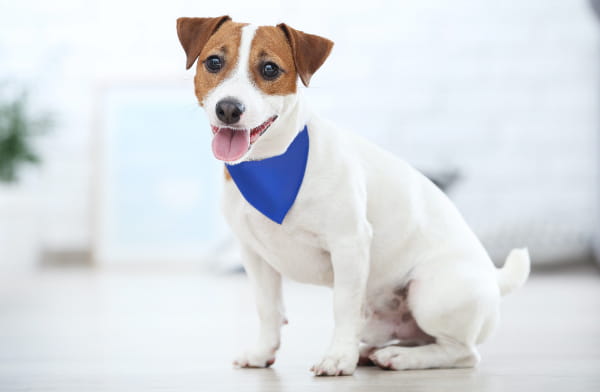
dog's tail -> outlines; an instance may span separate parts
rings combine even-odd
[[[497,270],[497,279],[500,290],[502,296],[508,294],[525,283],[528,277],[530,270],[530,258],[527,248],[520,249],[513,249],[508,256],[503,267]]]

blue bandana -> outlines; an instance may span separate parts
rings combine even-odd
[[[307,163],[309,146],[309,138],[306,125],[292,142],[285,153],[281,155],[257,161],[248,161],[233,165],[226,165],[229,172],[235,183],[247,202],[268,218],[279,224],[283,223],[284,218],[294,202],[300,189],[304,176]]]

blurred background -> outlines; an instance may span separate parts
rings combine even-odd
[[[25,270],[52,264],[113,265],[141,265],[145,263],[189,263],[204,267],[224,265],[237,257],[217,206],[222,172],[210,152],[207,122],[192,93],[193,70],[185,71],[183,54],[174,27],[176,17],[230,14],[235,20],[271,24],[283,21],[299,29],[335,40],[334,51],[305,93],[321,115],[388,148],[443,184],[494,258],[501,259],[514,246],[529,246],[535,264],[572,262],[592,258],[598,197],[598,95],[600,54],[598,24],[589,1],[532,0],[499,2],[467,0],[374,1],[341,7],[336,2],[232,1],[226,5],[200,1],[141,2],[108,0],[99,2],[25,0],[17,2],[3,1],[0,16],[0,89],[3,108],[27,96],[22,104],[23,120],[30,125],[22,141],[39,160],[37,164],[14,162],[15,177],[0,183],[0,266],[5,270]]]
[[[193,93],[193,70],[185,71],[185,56],[176,36],[176,17],[230,15],[237,21],[272,25],[283,21],[295,28],[332,39],[337,45],[304,93],[318,114],[383,146],[414,165],[443,187],[497,262],[502,262],[511,248],[528,245],[535,270],[531,281],[502,307],[506,317],[478,376],[466,376],[464,391],[486,377],[484,384],[505,391],[512,381],[521,390],[528,363],[535,363],[534,376],[548,372],[553,387],[572,388],[572,380],[597,380],[600,291],[594,248],[600,249],[598,229],[600,35],[595,0],[375,0],[355,2],[305,0],[153,1],[0,0],[0,390],[33,390],[95,390],[132,380],[157,389],[173,383],[186,390],[222,373],[234,353],[253,336],[255,321],[251,296],[240,273],[239,254],[218,209],[223,170],[211,153],[209,124]],[[308,368],[326,346],[332,324],[330,301],[322,301],[328,290],[286,283],[290,322],[277,373],[260,373],[277,380],[287,363]],[[223,379],[240,381],[247,389],[260,377],[228,373]]]
[[[502,259],[511,247],[529,245],[535,264],[563,262],[591,258],[597,207],[599,52],[598,24],[588,1],[532,0],[524,1],[378,1],[341,8],[337,3],[268,1],[236,2],[225,5],[195,1],[147,2],[121,1],[83,2],[67,0],[49,2],[28,0],[3,3],[0,18],[0,84],[3,105],[8,105],[26,91],[22,117],[31,123],[49,117],[46,132],[31,132],[23,139],[41,163],[15,164],[15,179],[0,185],[0,265],[9,269],[30,269],[45,263],[107,264],[177,262],[209,265],[215,254],[237,257],[224,251],[232,243],[218,211],[221,171],[210,153],[207,122],[192,93],[193,70],[185,72],[183,52],[177,40],[173,21],[179,16],[211,16],[229,13],[235,20],[269,24],[283,21],[301,30],[329,37],[336,42],[334,51],[306,93],[317,112],[393,151],[442,183],[495,259]]]

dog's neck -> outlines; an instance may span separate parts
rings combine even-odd
[[[280,155],[284,153],[295,138],[303,129],[311,117],[311,112],[301,92],[297,91],[295,94],[291,94],[285,97],[284,110],[266,133],[261,137],[245,160],[260,160]]]

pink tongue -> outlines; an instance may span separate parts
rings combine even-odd
[[[229,162],[234,161],[242,157],[248,150],[250,143],[250,132],[247,130],[237,130],[235,131],[229,128],[220,128],[217,133],[213,138],[212,145],[213,152],[216,158],[220,160]]]

